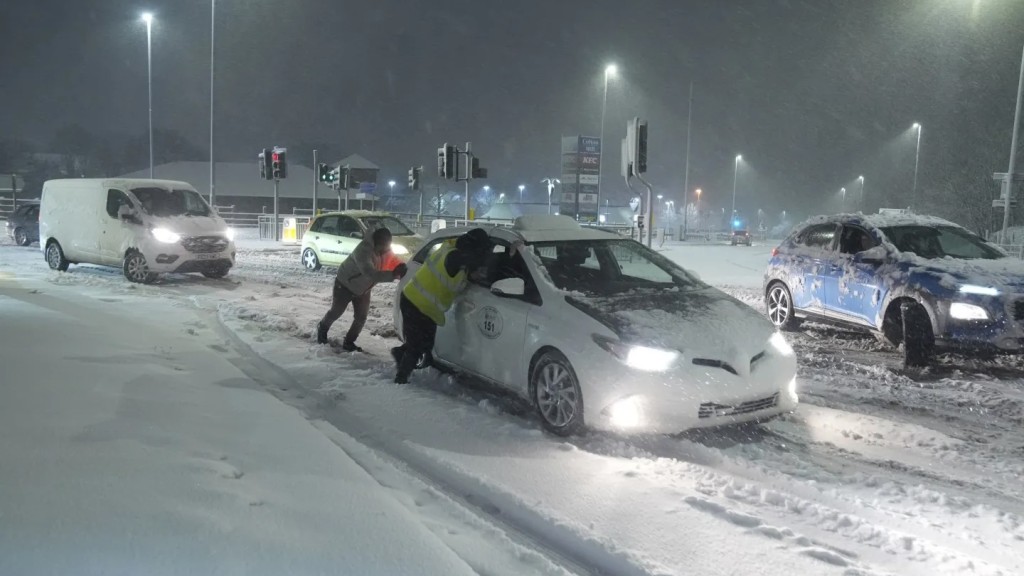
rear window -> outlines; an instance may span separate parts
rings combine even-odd
[[[834,240],[836,232],[836,224],[829,223],[810,226],[798,235],[795,242],[798,245],[818,249],[828,249],[832,244]]]

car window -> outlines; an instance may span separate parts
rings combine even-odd
[[[338,235],[338,216],[325,216],[318,220],[319,224],[318,232],[325,235]]]
[[[106,211],[111,218],[117,219],[120,207],[125,205],[131,207],[132,204],[128,197],[123,191],[115,189],[109,189],[106,204]]]
[[[820,224],[809,227],[797,237],[797,244],[810,248],[827,250],[831,247],[835,237],[836,229],[836,224]]]
[[[882,228],[882,232],[896,247],[901,252],[913,253],[923,258],[932,259],[947,257],[961,259],[996,259],[1005,257],[1005,255],[989,245],[979,237],[962,228],[954,226],[905,225]]]
[[[592,294],[614,294],[640,288],[669,289],[702,289],[705,285],[680,267],[657,253],[632,240],[579,240],[581,241],[545,242],[532,244],[534,251],[547,274],[559,289]]]
[[[412,260],[420,264],[424,263],[428,256],[440,248],[440,247],[445,241],[454,240],[454,237],[441,237],[425,244],[417,253]]]
[[[356,219],[346,216],[340,216],[338,219],[338,231],[335,235],[351,237],[353,233],[363,234],[363,228]]]
[[[196,191],[185,189],[167,189],[159,187],[138,187],[132,189],[132,192],[142,205],[142,209],[148,214],[159,217],[182,216],[210,216],[211,212],[209,207],[200,195]]]
[[[393,236],[412,236],[416,234],[397,218],[389,216],[373,216],[360,218],[368,230],[374,230],[380,227],[384,227],[390,230]]]
[[[876,246],[877,242],[871,234],[862,228],[854,226],[844,226],[840,240],[839,249],[840,253],[851,255],[868,250]]]

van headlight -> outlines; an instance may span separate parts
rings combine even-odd
[[[955,319],[962,320],[989,320],[989,315],[985,309],[977,305],[959,302],[955,302],[950,305],[950,316]]]
[[[164,243],[176,243],[181,240],[181,236],[165,228],[153,228],[152,233],[153,237],[158,241]]]
[[[607,351],[631,368],[644,371],[657,372],[663,372],[669,370],[676,362],[680,356],[679,352],[640,345],[633,345],[595,334],[592,338],[598,346]]]
[[[225,230],[224,234],[226,238],[230,241],[234,241],[236,233],[234,229],[229,227]]]

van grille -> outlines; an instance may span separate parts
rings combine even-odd
[[[778,392],[772,396],[756,400],[745,402],[735,406],[712,403],[702,403],[699,408],[697,416],[701,419],[746,414],[770,408],[776,406],[778,402]]]
[[[182,239],[182,245],[188,251],[194,253],[215,253],[224,251],[228,245],[228,240],[222,236],[198,236],[196,237],[187,237]]]

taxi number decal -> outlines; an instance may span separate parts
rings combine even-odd
[[[495,339],[499,337],[503,330],[503,320],[499,311],[495,307],[487,306],[482,309],[478,322],[478,327],[481,333],[486,337],[490,339]]]

